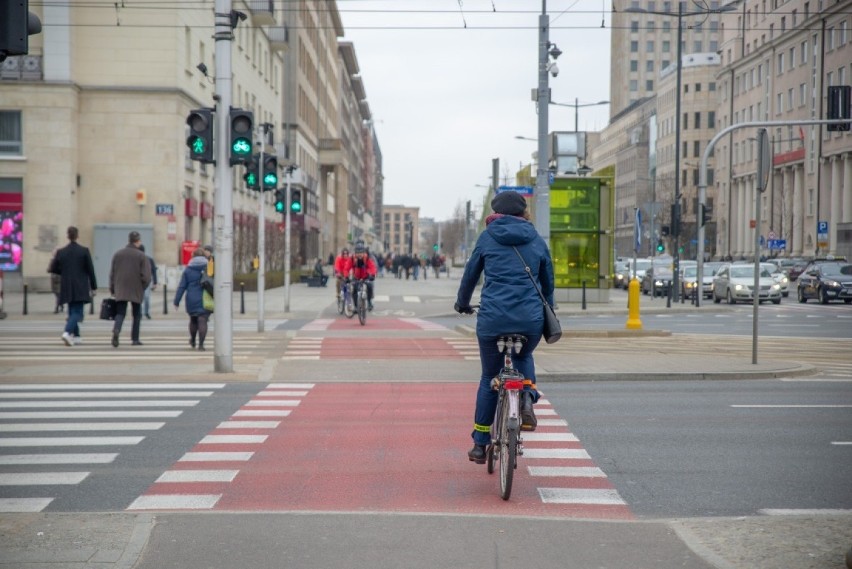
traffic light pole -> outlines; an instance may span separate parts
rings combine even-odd
[[[215,98],[217,103],[216,140],[216,155],[218,170],[215,180],[215,250],[216,260],[214,280],[216,309],[214,313],[215,332],[214,339],[214,371],[224,373],[233,373],[233,332],[232,328],[233,288],[233,184],[229,163],[229,146],[225,141],[229,140],[229,122],[226,118],[229,114],[232,101],[232,65],[231,54],[232,42],[231,11],[232,5],[231,0],[215,0]]]
[[[264,303],[265,281],[265,190],[263,179],[264,147],[264,138],[261,134],[261,129],[258,128],[259,159],[258,162],[258,178],[260,185],[260,189],[258,203],[258,258],[259,256],[257,279],[257,331],[260,333],[264,332]]]
[[[286,179],[285,220],[285,241],[284,264],[284,311],[290,313],[290,283],[291,245],[291,170],[289,166],[285,171]]]

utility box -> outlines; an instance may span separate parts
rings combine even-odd
[[[582,302],[584,287],[587,302],[598,303],[609,302],[609,292],[612,287],[613,259],[614,193],[610,178],[556,176],[550,188],[550,247],[554,265],[555,285],[555,301],[560,302]]]

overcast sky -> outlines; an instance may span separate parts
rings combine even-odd
[[[470,199],[477,208],[490,181],[492,158],[501,159],[500,178],[508,174],[510,185],[520,165],[531,163],[535,142],[514,139],[516,135],[536,138],[537,116],[530,91],[537,87],[538,23],[543,1],[535,0],[338,0],[347,40],[353,41],[383,156],[384,203],[420,207],[420,216],[443,220],[451,218],[457,206]],[[553,101],[591,103],[609,99],[610,21],[609,0],[547,0],[546,5],[551,25],[550,40],[564,52],[558,60],[559,75],[549,80]],[[579,130],[599,130],[607,124],[609,109],[606,105],[579,109]],[[574,130],[574,108],[550,105],[549,130]]]

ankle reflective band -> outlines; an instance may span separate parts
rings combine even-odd
[[[523,382],[524,386],[530,386],[531,389],[536,390],[536,384],[530,379],[524,379]]]
[[[489,426],[485,426],[477,424],[474,424],[474,430],[478,432],[490,433],[490,424]]]

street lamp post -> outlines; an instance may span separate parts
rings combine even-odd
[[[579,104],[578,99],[579,98],[575,98],[574,104],[568,103],[561,103],[550,101],[550,104],[560,106],[573,107],[575,111],[575,115],[574,132],[578,132],[578,109],[582,107],[587,107],[610,104],[610,101],[606,100],[599,101],[595,103],[589,103]]]
[[[558,70],[555,61],[562,53],[557,46],[549,41],[549,17],[546,10],[546,0],[542,0],[542,12],[539,18],[538,86],[536,97],[538,116],[538,130],[537,134],[538,152],[535,192],[535,227],[542,238],[548,243],[550,238],[550,221],[549,182],[547,174],[548,158],[548,129],[550,94],[548,74],[558,75]],[[549,57],[553,58],[553,62],[549,62]]]

